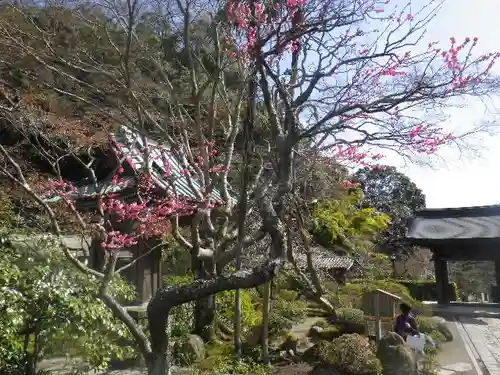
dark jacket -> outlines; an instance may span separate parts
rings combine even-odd
[[[410,312],[407,316],[401,314],[397,317],[394,331],[406,340],[406,338],[409,334],[414,335],[418,334],[418,329],[416,321]],[[409,327],[405,324],[408,323]]]

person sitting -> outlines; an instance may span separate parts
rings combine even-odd
[[[400,308],[401,314],[397,317],[394,331],[399,335],[406,341],[408,335],[418,335],[418,327],[415,319],[411,313],[411,307],[405,303],[401,303]]]

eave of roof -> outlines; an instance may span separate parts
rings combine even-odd
[[[428,208],[416,211],[414,215],[415,217],[434,218],[441,218],[464,217],[489,216],[495,216],[500,215],[500,205],[489,205],[487,206],[471,206],[467,207],[445,208]]]
[[[345,256],[331,256],[313,255],[313,266],[318,269],[328,270],[335,269],[342,269],[349,270],[356,265],[361,266],[355,259]],[[302,254],[296,257],[297,264],[300,268],[307,267],[307,260],[306,255]]]
[[[194,178],[188,181],[189,178],[187,174],[183,173],[184,169],[181,165],[180,161],[171,153],[168,145],[159,146],[157,142],[148,138],[146,140],[149,151],[149,169],[153,173],[159,187],[175,195],[192,200],[198,200],[198,196],[204,196],[199,182]],[[130,163],[132,168],[137,170],[146,168],[146,162],[142,150],[145,146],[142,136],[138,133],[123,125],[119,132],[112,135],[120,150],[129,156],[132,162],[124,161]],[[106,180],[99,184],[98,190],[92,185],[86,185],[78,187],[78,191],[73,194],[73,197],[79,199],[91,198],[96,196],[98,191],[104,189],[101,194],[118,193],[135,184],[134,179],[130,178],[124,179],[117,184],[112,183],[112,175]],[[223,200],[221,194],[217,189],[213,189],[211,195],[214,200],[219,202]],[[59,201],[62,197],[56,196],[47,198],[46,201],[50,203]],[[162,160],[166,160],[169,165],[169,170],[168,172]],[[166,178],[166,175],[171,173],[171,175]]]
[[[428,245],[429,243],[467,241],[480,240],[484,241],[500,239],[500,205],[493,205],[491,206],[484,206],[438,209],[427,209],[416,212],[414,217],[409,220],[407,238],[416,245]]]

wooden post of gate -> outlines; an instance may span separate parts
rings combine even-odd
[[[382,320],[386,320],[388,318],[392,319],[396,316],[401,298],[395,295],[380,289],[377,289],[372,291],[366,292],[363,296],[363,310],[366,316],[367,315],[373,320],[375,320],[375,336],[377,343],[382,336]]]
[[[375,325],[375,333],[376,343],[377,341],[378,343],[382,336],[382,331],[380,309],[380,294],[375,292],[373,296],[374,300],[374,305]]]

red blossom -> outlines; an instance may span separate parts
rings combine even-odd
[[[106,235],[100,236],[103,248],[110,252],[136,245],[141,238],[147,239],[153,237],[163,236],[171,231],[171,220],[173,216],[190,216],[201,206],[212,208],[225,202],[217,202],[207,193],[202,201],[193,200],[158,186],[157,179],[171,177],[173,173],[171,164],[168,160],[169,151],[160,145],[154,148],[148,147],[141,147],[137,150],[124,152],[122,147],[112,136],[111,143],[118,160],[125,160],[134,171],[135,175],[133,179],[138,198],[134,201],[125,200],[121,194],[116,192],[110,192],[105,188],[98,192],[90,193],[88,188],[83,188],[81,192],[75,185],[69,182],[60,180],[53,180],[49,181],[45,190],[46,196],[51,198],[57,196],[61,197],[73,211],[76,201],[84,195],[90,198],[99,198],[99,207],[95,207],[103,217],[103,223],[97,225],[99,232],[104,231]],[[146,159],[146,155],[150,155],[150,160],[162,165],[165,172],[162,176],[155,177],[144,165],[140,169],[133,161],[134,157],[138,160]],[[205,146],[207,150],[210,166],[207,170],[211,173],[219,173],[227,170],[224,166],[212,160],[217,154],[214,142],[207,142]],[[131,178],[125,176],[125,169],[122,164],[116,170],[112,179],[112,184],[119,187],[129,187]],[[181,175],[191,176],[196,174],[193,170],[187,168],[180,171]],[[199,167],[204,167],[204,158],[200,156],[197,158]],[[133,224],[128,230],[123,228],[126,223]],[[89,228],[97,226],[89,223]]]
[[[344,188],[348,189],[360,187],[361,186],[360,183],[358,183],[346,180],[343,183]]]

